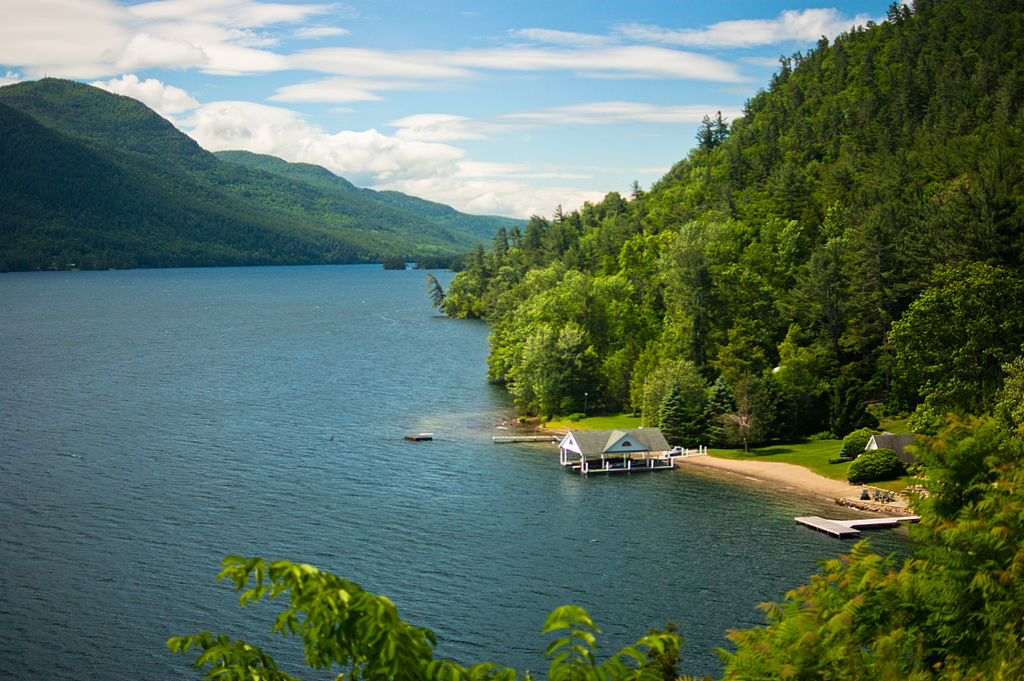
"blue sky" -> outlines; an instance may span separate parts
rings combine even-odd
[[[51,76],[75,79],[141,100],[209,150],[242,149],[324,166],[360,186],[401,191],[476,213],[550,216],[559,204],[569,211],[614,190],[627,195],[634,180],[646,189],[693,147],[697,126],[704,115],[738,116],[746,99],[768,83],[781,55],[811,48],[823,34],[831,38],[855,25],[884,19],[888,0],[833,2],[754,0],[708,2],[660,1],[597,2],[522,0],[495,2],[426,1],[266,2],[251,0],[157,0],[142,3],[103,0],[0,0],[0,84]]]

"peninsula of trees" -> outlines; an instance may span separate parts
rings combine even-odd
[[[442,309],[452,316],[484,318],[492,324],[489,375],[507,386],[521,410],[544,415],[580,413],[586,398],[592,408],[642,411],[648,425],[656,425],[661,405],[675,385],[674,403],[688,405],[690,443],[755,442],[830,431],[839,437],[883,414],[914,413],[914,428],[931,432],[947,411],[985,412],[995,405],[1006,375],[1020,381],[1024,332],[1024,10],[1019,2],[992,0],[920,0],[911,7],[895,2],[885,23],[856,28],[805,53],[783,58],[769,86],[748,101],[741,119],[706,116],[691,152],[647,192],[635,185],[630,197],[609,193],[602,202],[548,219],[535,216],[523,229],[501,229],[488,250],[480,248],[447,290]]]

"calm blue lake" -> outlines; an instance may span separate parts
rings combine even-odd
[[[429,305],[422,271],[384,271],[376,266],[0,274],[0,669],[11,679],[178,679],[198,676],[164,647],[167,637],[207,630],[265,644],[289,673],[320,679],[302,666],[299,648],[268,634],[272,608],[239,609],[232,586],[213,582],[223,556],[234,553],[313,563],[393,598],[407,620],[437,632],[441,654],[463,663],[490,661],[544,673],[542,622],[551,609],[566,602],[585,606],[604,631],[602,649],[608,653],[671,619],[685,638],[684,667],[690,673],[716,673],[726,629],[763,623],[756,605],[806,581],[817,562],[852,546],[794,524],[793,515],[840,513],[814,499],[690,470],[587,480],[562,471],[551,445],[492,445],[491,438],[512,411],[507,394],[485,381],[487,326],[438,316]],[[886,553],[906,545],[904,530],[873,533],[875,546]],[[433,442],[407,442],[405,433],[434,431]]]

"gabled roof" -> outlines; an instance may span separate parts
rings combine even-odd
[[[867,444],[866,449],[890,449],[904,462],[910,464],[916,462],[916,457],[912,452],[905,449],[914,445],[914,434],[897,434],[885,432],[873,435]]]
[[[638,453],[656,451],[666,451],[671,448],[658,428],[636,428],[632,429],[596,430],[584,430],[570,431],[559,444],[560,448],[587,456],[597,456],[608,454]]]

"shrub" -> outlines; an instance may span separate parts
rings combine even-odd
[[[869,428],[861,428],[848,434],[844,437],[840,455],[851,458],[855,458],[863,453],[871,437],[879,432]]]
[[[848,471],[848,481],[856,484],[884,480],[894,479],[906,473],[906,466],[896,455],[894,450],[883,448],[879,449],[866,451],[851,464]]]

